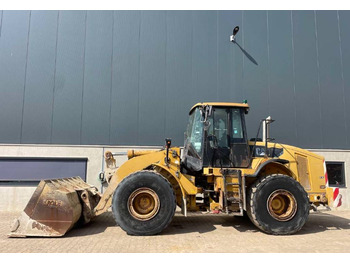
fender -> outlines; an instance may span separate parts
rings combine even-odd
[[[270,159],[262,163],[252,175],[248,175],[245,177],[257,177],[262,170],[267,166],[271,164],[273,165],[277,165],[278,167],[282,169],[288,174],[294,178],[295,178],[295,176],[285,165],[289,163],[289,161],[285,159],[281,159],[277,158],[275,159]]]
[[[164,157],[164,150],[161,150],[131,158],[131,159],[127,161],[119,167],[113,175],[107,188],[101,199],[96,207],[93,211],[96,216],[101,214],[108,210],[112,203],[112,197],[116,188],[123,179],[127,176],[137,171],[145,169],[155,163],[159,163]]]
[[[168,180],[172,185],[176,183],[176,187],[181,189],[181,195],[180,197],[177,193],[177,198],[182,198],[180,199],[176,202],[181,202],[181,208],[182,212],[186,217],[187,215],[187,205],[186,196],[189,195],[194,195],[198,193],[197,187],[184,175],[177,170],[178,169],[170,168],[173,166],[169,166],[157,163],[158,164],[153,164],[151,165],[155,167],[155,170],[168,179]],[[175,187],[174,190],[176,190]]]

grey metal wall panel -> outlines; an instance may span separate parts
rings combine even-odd
[[[269,113],[271,114],[272,118],[276,120],[271,127],[271,137],[276,139],[277,142],[281,142],[289,144],[293,144],[297,139],[296,129],[295,98],[293,72],[293,47],[292,36],[291,13],[290,11],[268,11],[268,51],[269,59],[268,57],[269,107]]]
[[[192,81],[192,45],[195,40],[193,37],[192,27],[188,25],[192,25],[192,11],[168,11],[166,25],[167,23],[166,56],[166,116],[165,136],[173,139],[172,141],[174,145],[182,146],[184,142],[184,132],[187,126],[188,114],[190,108],[197,102],[195,92],[193,92]]]
[[[138,136],[140,145],[149,145],[151,140],[153,144],[162,145],[165,134],[165,119],[166,75],[166,11],[141,11],[140,53],[140,70],[139,103]]]
[[[340,37],[341,43],[341,52],[342,74],[344,93],[343,102],[344,100],[345,107],[344,111],[345,115],[345,119],[347,138],[345,142],[346,144],[345,148],[350,148],[350,133],[349,135],[350,127],[350,25],[350,11],[339,11],[338,13]]]
[[[217,11],[217,25],[218,29],[217,36],[217,41],[218,45],[217,49],[218,71],[218,77],[217,81],[218,91],[218,101],[236,102],[240,102],[243,100],[242,93],[242,87],[239,81],[242,77],[242,65],[243,55],[242,51],[229,41],[229,37],[232,33],[234,27],[239,25],[242,31],[242,11]]]
[[[2,11],[1,24],[0,49],[0,124],[0,142],[5,143],[20,143],[22,119],[23,101],[27,50],[28,36],[28,32],[30,12],[28,11]]]
[[[216,12],[208,11],[197,11],[193,13],[193,42],[192,57],[193,61],[192,74],[192,80],[193,90],[195,93],[198,102],[217,101],[218,99],[218,93],[217,78],[218,74],[217,47],[217,19]]]
[[[267,15],[265,11],[248,11],[243,13],[243,28],[241,37],[243,37],[243,48],[249,56],[245,55],[243,62],[244,77],[243,82],[243,97],[248,100],[248,102],[251,108],[247,123],[248,135],[250,137],[255,137],[257,130],[259,121],[264,118],[265,118],[270,114],[269,109],[269,98],[268,75],[268,62]]]
[[[319,86],[317,64],[317,56],[315,30],[314,13],[313,11],[292,11],[293,27],[294,60],[296,100],[296,113],[297,123],[296,123],[298,138],[298,144],[308,148],[322,147],[321,119],[320,116],[319,90]]]
[[[0,38],[1,36],[1,30],[2,32],[1,28],[2,30],[2,24],[3,12],[5,11],[1,10],[0,11]]]
[[[317,31],[318,51],[320,83],[321,108],[323,143],[324,148],[343,148],[346,137],[345,128],[344,107],[343,100],[344,92],[342,83],[341,70],[340,47],[338,26],[337,13],[336,11],[316,11]]]
[[[231,30],[233,30],[235,26],[239,26],[240,30],[235,40],[235,44],[229,43],[231,51],[228,55],[232,55],[233,63],[232,68],[230,68],[231,73],[233,78],[233,85],[231,89],[230,96],[231,101],[235,102],[239,102],[245,99],[244,92],[244,72],[243,68],[244,64],[244,59],[247,59],[247,56],[250,56],[243,47],[244,43],[244,34],[243,15],[243,11],[239,11],[238,13],[231,16],[227,20],[227,24],[231,24]],[[232,23],[228,22],[232,19]],[[230,35],[232,34],[230,31]]]
[[[51,142],[57,144],[73,144],[80,140],[82,108],[82,95],[84,71],[85,30],[86,15],[86,11],[60,11],[59,20],[57,51],[54,89],[52,134],[52,138]]]
[[[111,108],[111,128],[110,130],[111,144],[119,144],[138,145],[138,139],[139,87],[139,70],[140,48],[140,15],[141,11],[123,12],[125,11],[114,11],[114,18],[113,53],[112,97]]]
[[[270,114],[278,121],[273,124],[272,135],[279,141],[307,148],[349,148],[350,142],[348,131],[350,127],[349,99],[350,95],[349,70],[350,66],[349,11],[292,11],[173,11],[87,11],[62,11],[33,11],[31,17],[29,11],[0,11],[0,122],[0,143],[112,144],[125,145],[162,145],[165,137],[172,137],[175,145],[182,145],[188,110],[195,103],[201,101],[241,101],[247,98],[251,108],[247,123],[250,138],[255,136],[259,121]],[[229,38],[235,25],[241,26],[235,44],[229,42]]]
[[[83,102],[82,132],[81,139],[81,144],[109,144],[110,119],[111,86],[112,74],[112,51],[113,47],[112,43],[113,35],[113,11],[88,11],[87,15],[86,42],[85,52]]]
[[[32,11],[31,16],[29,37],[27,65],[25,86],[22,135],[21,143],[50,143],[51,135],[52,106],[53,98],[53,91],[55,71],[58,12],[56,11]]]

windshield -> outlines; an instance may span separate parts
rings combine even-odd
[[[202,139],[203,127],[203,123],[201,120],[201,111],[197,107],[191,114],[189,119],[189,123],[187,129],[187,143],[190,148],[195,150],[197,155],[200,156],[202,151]]]

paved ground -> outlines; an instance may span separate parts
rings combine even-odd
[[[92,252],[135,253],[188,252],[205,253],[227,252],[234,253],[243,252],[247,253],[256,252],[295,252],[299,253],[308,252],[314,253],[321,252],[350,252],[350,211],[330,211],[332,212],[311,213],[308,221],[302,230],[295,235],[289,236],[275,236],[267,235],[257,230],[248,220],[224,215],[192,214],[187,218],[178,213],[175,216],[172,223],[161,235],[142,237],[129,236],[120,228],[116,226],[111,213],[105,213],[85,227],[74,229],[61,238],[22,238],[16,239],[6,237],[13,218],[19,214],[0,212],[0,252],[12,253],[16,252],[37,253],[49,253]]]

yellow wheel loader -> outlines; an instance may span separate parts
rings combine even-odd
[[[166,146],[161,150],[138,151],[128,150],[128,160],[117,169],[113,164],[113,157],[111,153],[106,154],[107,167],[105,174],[108,186],[103,195],[94,187],[89,185],[78,177],[63,179],[41,181],[21,216],[14,220],[9,237],[42,236],[62,236],[75,225],[88,223],[91,219],[105,212],[111,208],[117,224],[130,235],[152,235],[160,233],[171,223],[176,207],[180,207],[185,217],[189,211],[206,211],[214,214],[223,213],[239,216],[247,215],[255,226],[268,234],[283,235],[295,233],[301,229],[307,220],[310,208],[314,209],[321,205],[328,206],[332,201],[332,189],[326,187],[326,175],[323,157],[299,148],[274,142],[268,135],[269,125],[273,120],[268,118],[261,121],[263,139],[258,138],[260,127],[256,138],[248,141],[244,116],[250,111],[247,103],[216,103],[199,103],[193,106],[189,113],[189,120],[183,148],[171,147],[171,139],[166,139]]]

